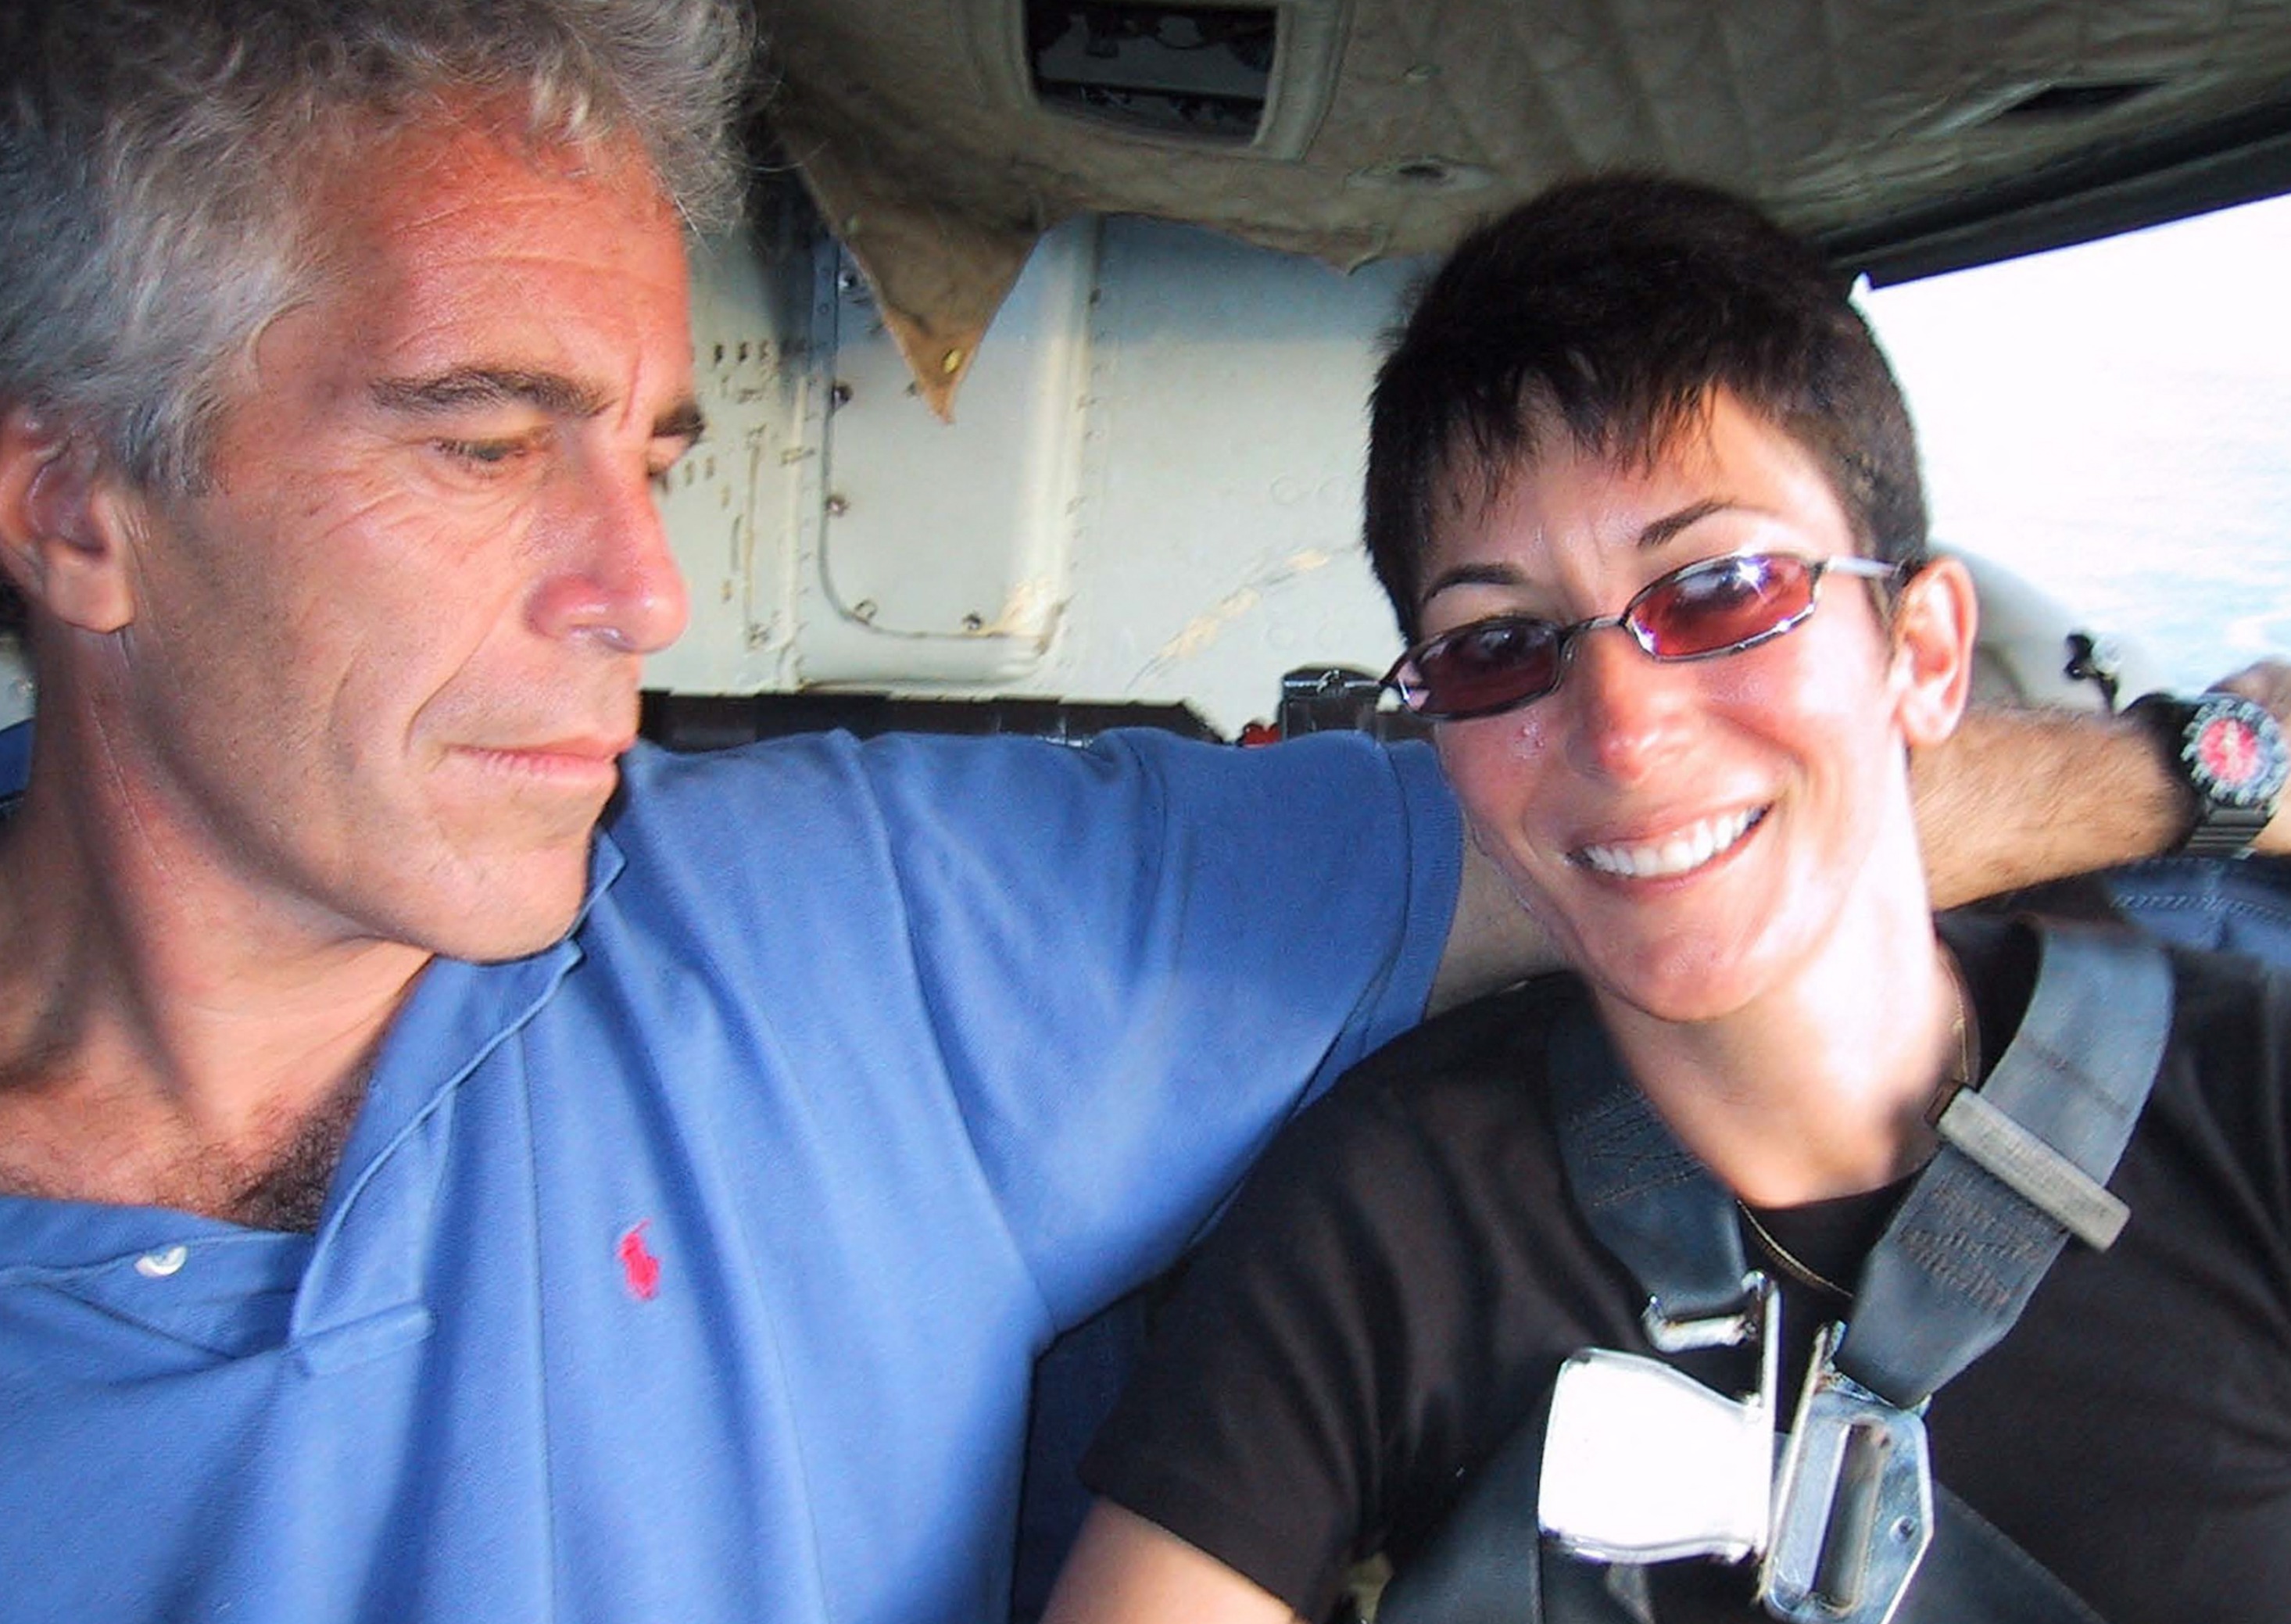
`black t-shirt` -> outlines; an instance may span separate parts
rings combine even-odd
[[[1585,1346],[1649,1352],[1638,1316],[1644,1294],[1584,1226],[1565,1193],[1542,1075],[1545,1027],[1555,1007],[1586,995],[1570,977],[1552,977],[1451,1013],[1372,1056],[1282,1136],[1198,1258],[1158,1324],[1154,1348],[1083,1465],[1090,1487],[1224,1561],[1312,1619],[1326,1614],[1352,1562],[1382,1549],[1404,1571],[1491,1451],[1544,1401],[1561,1360]],[[2291,1618],[2291,982],[2247,960],[2177,953],[2174,1029],[2152,1097],[2110,1186],[2134,1215],[2110,1251],[2069,1246],[2009,1336],[1934,1397],[1927,1419],[1935,1476],[2116,1624]],[[2034,982],[2034,939],[2019,928],[1957,920],[1949,930],[1974,986],[1986,1051],[2001,1053]],[[1781,1244],[1822,1274],[1852,1275],[1898,1191],[1759,1217]],[[1754,1618],[1743,1570],[1686,1562],[1653,1570],[1660,1618]],[[1826,1294],[1783,1282],[1785,1334],[1801,1337],[1840,1311]],[[1727,1391],[1755,1385],[1729,1352],[1676,1363]]]

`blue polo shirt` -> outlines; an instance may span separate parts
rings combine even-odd
[[[0,1198],[0,1619],[71,1620],[755,1620],[975,1624],[1003,1613],[1030,1359],[1050,1338],[1169,1261],[1299,1098],[1418,1017],[1458,884],[1459,823],[1427,752],[1322,738],[1253,752],[1121,734],[1083,750],[1020,740],[807,738],[702,758],[639,750],[596,849],[583,918],[555,949],[506,965],[434,962],[390,1032],[316,1235],[261,1233],[165,1210]]]

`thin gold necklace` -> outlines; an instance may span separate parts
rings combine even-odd
[[[1928,1125],[1936,1125],[1957,1093],[1978,1078],[1980,1057],[1978,1026],[1972,1016],[1969,992],[1955,954],[1944,949],[1941,955],[1950,978],[1955,1002],[1953,1030],[1957,1053],[1955,1067],[1936,1089],[1925,1113]]]
[[[1928,1123],[1937,1122],[1949,1103],[1978,1073],[1978,1032],[1971,1019],[1967,989],[1954,954],[1943,950],[1942,957],[1950,979],[1954,1001],[1953,1036],[1957,1052],[1955,1065],[1936,1089],[1926,1113]],[[1738,1196],[1733,1204],[1762,1251],[1794,1282],[1851,1303],[1854,1291],[1820,1273],[1785,1247]]]
[[[1784,1247],[1765,1227],[1752,1210],[1737,1197],[1735,1204],[1740,1217],[1763,1250],[1787,1275],[1802,1285],[1831,1294],[1844,1302],[1852,1302],[1854,1291],[1821,1274]]]

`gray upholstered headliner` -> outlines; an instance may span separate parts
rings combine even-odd
[[[1440,249],[1469,222],[1565,173],[1607,165],[1653,166],[1715,179],[1749,192],[1883,279],[2023,251],[2291,187],[2291,0],[1289,0],[1288,36],[1264,133],[1253,148],[1219,149],[1126,133],[1042,110],[1031,96],[1021,38],[1022,0],[762,0],[774,82],[769,114],[783,148],[868,275],[926,394],[943,406],[1041,229],[1077,211],[1132,213],[1193,221],[1341,264]],[[2085,112],[2008,113],[2040,91],[2147,84],[2140,94]]]

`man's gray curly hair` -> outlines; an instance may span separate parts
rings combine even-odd
[[[209,438],[237,359],[267,323],[306,293],[312,273],[304,207],[320,168],[310,155],[346,150],[473,98],[523,108],[530,137],[552,145],[633,139],[676,208],[696,228],[727,223],[737,211],[741,179],[734,121],[752,53],[749,19],[737,0],[9,0],[0,10],[0,407],[28,405],[92,435],[118,468],[144,488],[181,493],[200,487]]]

